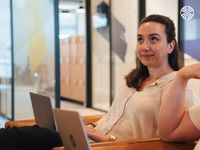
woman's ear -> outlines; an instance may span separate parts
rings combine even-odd
[[[168,44],[169,49],[168,47],[168,52],[169,54],[172,53],[173,49],[174,51],[175,45],[175,41],[174,40],[172,41]]]

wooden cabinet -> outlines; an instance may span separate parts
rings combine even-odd
[[[81,101],[85,101],[86,93],[85,73],[85,40],[83,36],[78,36],[76,37],[70,37],[63,39],[60,40],[60,61],[61,75],[60,80],[61,78],[61,96],[68,98],[77,100]]]

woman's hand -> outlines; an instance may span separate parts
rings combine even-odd
[[[200,63],[196,63],[198,64],[194,64],[184,67],[178,71],[177,76],[181,79],[187,81],[188,81],[188,80],[193,78],[194,79],[200,79]]]
[[[86,126],[86,127],[88,135],[89,138],[96,142],[103,142],[110,141],[110,139],[108,135],[105,135],[97,131],[96,131],[94,127],[90,125]]]

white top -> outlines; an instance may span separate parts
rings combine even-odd
[[[191,120],[195,126],[196,128],[200,130],[200,116],[199,118],[200,114],[200,105],[197,105],[190,107],[188,111],[189,113],[189,117],[190,115]],[[200,140],[199,140],[194,149],[195,150],[200,150]]]
[[[105,134],[111,134],[119,138],[143,139],[152,138],[157,137],[157,120],[160,106],[162,100],[169,88],[175,76],[176,72],[169,73],[171,74],[163,76],[158,80],[153,83],[147,87],[143,91],[137,92],[134,88],[130,88],[125,84],[123,85],[119,92],[116,96],[110,109],[106,115],[102,119],[97,122],[96,130],[101,132]],[[185,99],[187,107],[193,105],[193,94],[191,89],[187,89],[186,95],[186,99]]]
[[[196,105],[191,107],[190,107],[188,111],[189,111],[189,115],[193,123],[196,127],[196,128],[200,130],[200,116],[199,118],[200,114],[200,105]]]
[[[195,150],[200,150],[200,140],[199,140],[194,149]]]

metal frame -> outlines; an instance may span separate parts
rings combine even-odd
[[[11,33],[11,63],[12,61],[11,70],[12,74],[11,77],[12,75],[11,80],[11,106],[12,104],[11,109],[11,120],[14,120],[15,118],[15,112],[14,114],[15,109],[14,104],[15,104],[14,97],[14,85],[15,87],[14,80],[14,74],[15,76],[14,67],[14,47],[13,49],[14,42],[13,35],[14,37],[13,32],[13,5],[12,0],[10,0],[10,21],[11,25],[10,23]]]
[[[178,46],[179,44],[181,54],[180,59],[182,60],[180,60],[183,65],[184,63],[184,49],[183,45],[184,41],[184,24],[180,16],[180,10],[183,6],[184,5],[183,1],[178,1],[178,14],[177,12],[178,16],[178,33],[177,38],[178,36]]]
[[[139,14],[138,19],[138,25],[139,27],[139,23],[146,15],[146,0],[138,0],[138,16]]]
[[[114,96],[112,91],[113,91],[114,84],[113,79],[113,70],[114,72],[113,68],[114,70],[112,63],[113,54],[112,49],[113,49],[112,46],[112,10],[111,12],[112,8],[112,2],[113,1],[109,0],[109,12],[108,16],[109,32],[110,48],[110,63],[109,61],[110,68],[110,72],[109,70],[110,74],[110,89],[109,87],[110,93],[109,91],[110,95],[109,93],[110,101],[110,107],[112,104]]]
[[[86,62],[86,102],[85,106],[88,107],[92,107],[92,53],[91,42],[92,38],[91,33],[91,0],[87,0],[85,1],[86,11],[86,34],[87,32],[86,37],[86,59],[87,57]]]
[[[54,28],[55,32],[55,81],[56,79],[55,86],[55,106],[56,108],[60,108],[60,52],[59,35],[59,0],[54,0],[54,18],[55,24]]]

